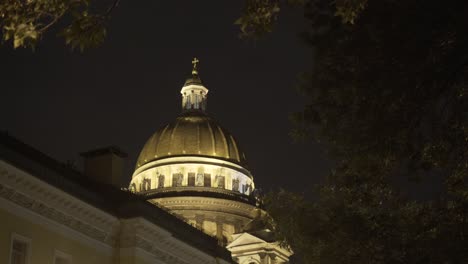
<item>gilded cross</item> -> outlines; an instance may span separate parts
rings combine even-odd
[[[197,71],[197,63],[200,61],[195,57],[192,61],[193,67],[193,71],[191,71],[196,73]]]

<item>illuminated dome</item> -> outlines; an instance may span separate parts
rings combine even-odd
[[[193,111],[184,113],[173,122],[165,126],[156,132],[148,139],[141,152],[137,162],[137,168],[157,159],[181,156],[200,156],[211,157],[226,160],[241,165],[245,167],[245,159],[244,155],[240,150],[237,143],[231,134],[219,125],[216,121],[205,114]]]
[[[239,263],[273,263],[266,258],[267,254],[276,263],[286,263],[290,254],[287,250],[279,250],[278,243],[271,240],[270,230],[266,230],[254,220],[267,214],[259,207],[258,192],[255,187],[253,176],[246,167],[245,157],[234,137],[216,121],[206,114],[208,89],[204,86],[198,74],[197,67],[198,60],[194,57],[192,74],[185,82],[181,90],[182,112],[175,120],[155,132],[146,142],[139,156],[129,187],[130,191],[175,215],[207,234],[217,238],[220,245],[225,245],[233,254],[234,260]]]
[[[194,58],[192,74],[186,81],[181,89],[182,113],[174,121],[158,130],[147,140],[139,156],[129,187],[131,191],[143,196],[150,202],[162,207],[212,236],[216,236],[222,245],[232,241],[234,233],[242,231],[242,227],[254,219],[258,214],[255,197],[255,188],[253,177],[245,165],[245,157],[234,137],[216,121],[206,114],[208,89],[203,85],[195,65],[199,61]]]
[[[175,120],[158,130],[148,139],[139,155],[130,187],[137,192],[150,191],[151,193],[166,192],[171,188],[176,187],[178,192],[190,190],[194,187],[208,187],[206,188],[194,188],[199,191],[231,193],[233,195],[249,196],[254,190],[253,178],[246,166],[245,156],[233,136],[215,120],[206,114],[208,89],[203,85],[196,68],[198,60],[193,60],[194,67],[191,75],[185,82],[181,90],[182,112]]]

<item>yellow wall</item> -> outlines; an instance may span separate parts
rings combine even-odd
[[[111,258],[106,256],[102,253],[90,246],[64,236],[25,219],[16,216],[0,208],[0,263],[7,264],[9,260],[10,248],[11,234],[16,233],[31,239],[31,253],[30,264],[53,264],[53,258],[55,250],[59,250],[72,256],[73,260],[73,264],[101,264],[112,263]]]

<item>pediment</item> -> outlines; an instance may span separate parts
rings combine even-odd
[[[255,236],[249,233],[241,233],[243,234],[238,234],[234,235],[234,239],[227,247],[228,249],[234,247],[247,245],[258,244],[266,243],[266,241]]]

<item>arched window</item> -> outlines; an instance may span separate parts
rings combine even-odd
[[[188,173],[188,186],[195,186],[195,173]],[[203,184],[203,179],[202,182]]]
[[[204,186],[205,182],[204,178],[204,174],[203,173],[199,173],[196,175],[196,179],[195,184],[197,186]]]
[[[189,95],[187,96],[186,97],[186,109],[190,109],[191,107],[191,96]]]
[[[194,103],[194,108],[197,109],[199,108],[199,95],[197,94],[195,94],[194,97],[195,101],[194,99],[195,102]]]
[[[220,175],[219,175],[215,177],[216,187],[221,188],[225,188],[225,177]]]
[[[239,192],[239,179],[233,179],[232,182],[232,190],[235,191]]]
[[[164,186],[165,176],[163,175],[159,175],[158,178],[158,188],[163,188]]]
[[[172,187],[178,187],[182,186],[183,180],[183,174],[181,173],[174,173],[173,176],[173,180]]]
[[[207,187],[211,187],[211,174],[205,173],[204,175],[203,173],[204,181],[204,186]]]
[[[145,178],[144,180],[143,178],[142,190],[145,191],[150,190],[151,188],[151,179]]]
[[[250,185],[252,184],[245,184],[247,185],[242,185],[243,189],[243,192],[241,192],[247,195],[249,195],[251,191],[252,186]]]

